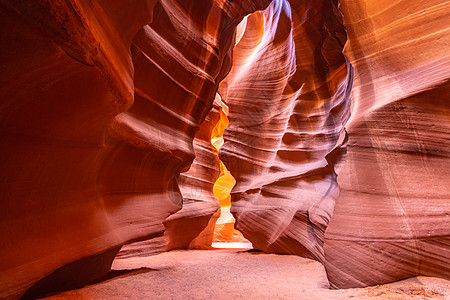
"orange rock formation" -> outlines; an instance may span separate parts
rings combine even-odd
[[[245,15],[265,7],[267,1],[211,1],[193,2],[165,0],[135,0],[124,5],[121,1],[95,1],[73,0],[47,1],[4,1],[0,2],[2,33],[1,50],[1,90],[2,172],[0,241],[0,297],[18,297],[42,278],[54,273],[36,285],[37,292],[59,286],[60,281],[76,285],[94,280],[105,274],[119,248],[124,244],[164,234],[163,220],[181,208],[182,199],[177,182],[180,173],[187,171],[194,157],[193,139],[211,108],[218,85],[230,68],[235,28]],[[63,266],[77,272],[78,283],[66,275]]]
[[[336,169],[340,193],[330,224],[325,235],[325,264],[330,282],[335,287],[360,287],[393,281],[417,275],[438,276],[450,279],[450,185],[449,159],[450,125],[449,79],[450,75],[450,29],[446,20],[450,17],[450,1],[399,1],[386,3],[374,0],[356,1],[342,0],[341,6],[349,39],[345,48],[345,53],[352,63],[355,73],[352,101],[352,117],[346,125],[348,140],[343,161]]]
[[[219,92],[230,109],[229,116],[230,124],[224,134],[225,143],[220,151],[222,159],[236,180],[236,185],[232,191],[232,210],[236,219],[236,227],[257,249],[270,252],[300,255],[324,261],[323,245],[324,233],[331,216],[338,193],[336,177],[327,157],[338,144],[340,136],[344,136],[344,125],[349,116],[352,75],[351,66],[342,53],[346,38],[341,16],[336,3],[328,1],[274,1],[266,10],[252,14],[248,17],[244,34],[235,48],[232,70],[220,87]]]
[[[260,251],[295,254],[316,259],[325,265],[331,285],[338,288],[357,287],[388,282],[420,274],[450,278],[450,175],[449,171],[450,121],[449,89],[450,69],[449,0],[417,1],[341,0],[340,7],[337,0],[135,0],[126,2],[114,0],[1,0],[0,89],[1,170],[0,209],[0,298],[20,298],[28,289],[28,295],[37,295],[54,290],[82,285],[104,277],[121,246],[133,243],[123,255],[139,255],[162,249],[210,244],[219,202],[212,193],[220,172],[218,152],[210,140],[224,129],[220,122],[220,96],[229,109],[229,122],[219,157],[237,181],[230,200],[237,227]]]

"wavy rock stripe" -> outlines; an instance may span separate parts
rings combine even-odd
[[[449,114],[450,42],[448,22],[450,11],[450,1],[398,1],[382,4],[378,1],[357,1],[341,0],[341,6],[349,38],[345,51],[355,69],[355,81],[352,100],[352,117],[346,127],[349,134],[348,147],[342,149],[348,153],[337,169],[338,181],[341,191],[332,219],[325,235],[326,270],[331,285],[338,288],[360,287],[389,282],[417,275],[437,276],[450,279],[450,209],[449,170],[448,143],[450,139]]]
[[[394,1],[362,0],[341,0],[340,7],[344,14],[344,21],[348,34],[348,41],[344,52],[351,62],[355,70],[355,77],[352,95],[352,116],[347,127],[350,126],[367,112],[381,107],[397,100],[403,99],[443,82],[449,78],[450,70],[450,28],[447,21],[450,17],[450,1],[443,0],[421,1],[412,1],[398,0]]]
[[[229,115],[230,123],[224,134],[225,144],[220,150],[220,157],[236,180],[236,185],[232,191],[232,212],[236,219],[236,227],[258,249],[268,252],[296,254],[324,261],[323,235],[332,213],[338,192],[335,175],[326,158],[337,145],[350,111],[349,97],[352,79],[351,67],[342,52],[346,36],[336,1],[280,1],[274,1],[266,10],[252,14],[247,19],[245,31],[234,50],[233,66],[231,72],[220,86],[219,92],[230,109]]]
[[[214,196],[213,200],[219,207],[209,220],[206,227],[202,230],[196,238],[192,240],[188,247],[192,249],[198,248],[209,249],[214,241],[216,224],[221,215],[221,210],[219,209],[223,204],[224,199],[223,198],[225,195],[230,197],[229,193],[232,189],[224,190],[220,183],[223,183],[224,172],[228,172],[218,157],[218,151],[223,143],[223,134],[225,129],[229,123],[227,116],[228,112],[228,107],[222,100],[219,94],[216,94],[213,111],[218,108],[219,112],[218,120],[211,133],[211,137],[210,142],[214,148],[214,156],[215,167],[218,169],[218,177],[214,177],[214,180],[210,179],[212,185],[208,187],[208,192]],[[211,111],[210,114],[216,112]]]
[[[0,215],[0,298],[18,298],[35,283],[35,293],[51,290],[61,282],[66,282],[68,287],[84,284],[103,276],[108,270],[114,256],[123,244],[150,238],[164,233],[163,220],[181,208],[182,199],[177,183],[178,174],[187,170],[194,157],[193,139],[212,106],[218,84],[230,68],[235,28],[245,15],[266,6],[268,1],[210,1],[192,2],[169,0],[152,1],[134,0],[124,5],[122,1],[44,0],[20,1],[1,0],[0,5],[0,21],[2,25],[0,115],[2,169]]]
[[[218,150],[212,145],[211,140],[212,136],[216,134],[217,128],[220,124],[222,111],[221,102],[215,101],[213,107],[200,127],[199,132],[195,135],[194,144],[195,158],[189,170],[180,174],[177,181],[179,185],[181,194],[183,198],[183,202],[181,210],[171,215],[163,222],[166,230],[163,237],[156,239],[147,240],[125,245],[118,254],[116,258],[122,258],[154,255],[172,249],[187,249],[193,240],[211,223],[212,229],[205,233],[196,246],[211,246],[215,221],[218,217],[211,219],[218,211],[219,207],[219,201],[215,196],[213,192],[213,188],[216,181],[220,174],[220,161],[218,157]]]
[[[1,103],[0,114],[2,170],[0,204],[0,298],[17,298],[34,283],[63,266],[78,261],[80,270],[90,264],[89,273],[80,272],[79,276],[70,280],[75,285],[95,279],[105,273],[122,243],[145,234],[149,236],[163,229],[156,221],[178,208],[173,204],[164,204],[166,211],[151,216],[154,220],[148,230],[140,230],[142,225],[130,223],[140,218],[137,212],[149,206],[144,200],[145,194],[123,192],[122,197],[105,201],[102,181],[103,167],[115,147],[104,138],[113,115],[131,105],[133,97],[132,67],[129,46],[138,28],[151,21],[150,11],[152,3],[130,5],[124,12],[137,15],[134,20],[113,18],[107,11],[119,8],[118,1],[111,1],[111,5],[97,12],[88,2],[42,1],[1,1],[0,8],[2,26],[1,61]],[[140,158],[129,157],[127,161],[118,163],[117,170],[129,163],[140,163]],[[96,266],[91,260],[103,262]],[[41,289],[45,289],[45,283],[40,282]],[[115,51],[108,51],[113,43]],[[126,32],[119,31],[123,27],[128,28]],[[95,27],[99,22],[105,27]],[[124,206],[125,197],[129,203]],[[69,268],[77,269],[73,264]]]
[[[338,181],[341,191],[330,223],[325,235],[326,272],[331,285],[338,288],[361,287],[391,282],[418,275],[435,276],[450,279],[450,187],[448,183],[450,179],[450,104],[448,100],[450,93],[449,82],[436,88],[384,106],[363,117],[359,123],[350,130],[346,156],[338,175]]]

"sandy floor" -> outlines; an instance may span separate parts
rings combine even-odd
[[[207,250],[173,251],[150,257],[121,259],[114,262],[110,279],[97,284],[55,295],[46,299],[212,299],[315,299],[319,300],[328,299],[450,299],[450,281],[436,278],[424,277],[413,278],[391,284],[361,289],[329,290],[324,269],[320,263],[296,256],[278,255],[227,249],[228,250]]]

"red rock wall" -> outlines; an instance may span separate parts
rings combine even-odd
[[[165,234],[161,237],[125,245],[118,254],[116,258],[122,258],[152,255],[174,249],[187,249],[191,247],[199,247],[203,248],[211,246],[214,232],[215,222],[220,215],[219,202],[213,191],[214,186],[221,173],[218,152],[211,139],[223,134],[224,124],[223,116],[228,109],[217,94],[216,95],[213,107],[201,125],[199,131],[196,135],[193,143],[196,156],[189,170],[180,174],[178,182],[183,200],[183,204],[181,210],[169,216],[164,222]]]
[[[201,5],[182,1],[134,1],[130,2],[69,0],[47,1],[14,1],[2,0],[0,6],[2,39],[1,46],[1,106],[0,113],[2,172],[0,242],[0,297],[17,297],[41,278],[68,264],[78,272],[79,284],[103,276],[112,260],[107,258],[99,268],[87,269],[82,258],[111,256],[111,251],[126,243],[146,239],[164,233],[163,220],[181,208],[182,199],[177,183],[178,174],[188,169],[194,157],[193,138],[212,106],[218,83],[230,69],[235,27],[246,14],[265,7],[265,1],[203,1]],[[46,288],[57,284],[58,276],[51,276]]]
[[[420,274],[450,278],[450,245],[448,169],[450,51],[448,29],[450,1],[410,1],[342,0],[343,21],[336,1],[274,0],[268,8],[269,0],[211,0],[193,1],[171,0],[96,1],[78,0],[0,0],[1,43],[0,72],[1,187],[0,192],[0,298],[18,298],[34,284],[33,293],[85,284],[104,276],[118,250],[124,244],[145,240],[153,250],[165,244],[163,236],[165,220],[172,248],[185,247],[206,223],[217,207],[211,193],[211,184],[217,176],[216,157],[207,137],[215,111],[208,118],[219,83],[234,65],[219,91],[231,109],[221,157],[237,181],[232,196],[236,226],[261,251],[303,255],[323,261],[332,286],[342,288],[378,284]],[[342,50],[356,69],[351,99],[352,70]],[[259,10],[239,26],[235,39],[235,28],[245,15]],[[196,153],[198,159],[188,171]]]
[[[336,2],[322,1],[274,1],[265,11],[255,13],[248,17],[246,28],[242,38],[235,48],[232,71],[220,87],[219,92],[230,109],[229,116],[230,123],[224,134],[225,143],[220,152],[221,158],[236,180],[236,185],[232,191],[232,212],[236,219],[236,227],[257,249],[268,252],[296,254],[324,261],[323,236],[333,210],[338,191],[335,174],[326,157],[337,145],[350,111],[349,95],[352,81],[352,71],[342,52],[346,37]]]
[[[393,3],[388,1],[366,0],[341,0],[341,9],[344,14],[344,20],[348,35],[348,42],[344,50],[345,54],[350,60],[355,70],[355,77],[352,95],[352,116],[347,127],[351,127],[351,123],[365,115],[368,111],[379,108],[394,101],[406,98],[414,94],[437,85],[448,79],[450,72],[449,31],[447,19],[450,13],[450,2],[445,0],[423,1],[397,1]]]
[[[417,275],[449,277],[450,247],[448,168],[447,143],[450,139],[448,127],[448,81],[450,73],[448,19],[450,10],[448,1],[382,3],[378,1],[343,1],[341,7],[349,37],[344,52],[355,68],[355,81],[350,100],[348,92],[351,80],[341,53],[346,38],[337,12],[335,2],[275,1],[262,13],[255,13],[247,19],[245,32],[235,50],[232,72],[218,90],[230,107],[230,124],[225,134],[225,143],[220,155],[238,182],[232,192],[232,210],[237,220],[236,226],[260,250],[279,253],[291,253],[314,258],[324,262],[331,285],[340,288],[358,287],[389,282]],[[349,135],[341,134],[344,123]],[[292,29],[283,14],[292,20]],[[339,147],[345,140],[349,146]]]
[[[349,40],[345,48],[345,54],[350,58],[355,69],[355,81],[352,100],[352,118],[346,126],[349,136],[345,159],[336,170],[341,191],[333,216],[325,235],[326,269],[331,285],[339,288],[358,287],[389,282],[417,275],[438,276],[450,279],[450,191],[448,183],[450,181],[448,144],[450,140],[449,116],[450,40],[448,21],[450,14],[450,1],[401,1],[385,3],[378,1],[356,1],[342,0],[341,7],[348,32]]]
[[[436,276],[450,279],[450,188],[447,184],[450,180],[449,164],[450,160],[450,102],[441,95],[449,95],[450,87],[448,83],[437,88],[388,104],[363,117],[358,124],[350,129],[346,156],[341,168],[338,172],[338,181],[341,191],[329,226],[325,235],[326,270],[332,286],[340,288],[361,287],[395,281],[418,275]]]
[[[149,22],[152,16],[132,11],[141,11],[143,7],[129,6],[130,13],[136,13],[135,25],[131,20],[114,20],[105,14],[96,14],[89,21],[102,23],[110,28],[110,35],[105,35],[102,27],[93,32],[94,25],[86,23],[85,15],[94,13],[87,3],[75,3],[28,1],[3,1],[0,6],[2,39],[1,46],[2,83],[1,96],[1,168],[2,172],[0,212],[1,216],[0,235],[0,297],[17,297],[38,280],[67,264],[95,254],[105,253],[130,239],[139,238],[142,234],[151,235],[162,231],[161,219],[179,208],[168,199],[161,202],[164,209],[148,218],[150,226],[146,229],[143,223],[131,223],[135,220],[144,219],[140,212],[149,206],[144,200],[144,194],[132,193],[127,189],[121,194],[109,190],[110,166],[116,164],[117,171],[126,172],[130,163],[140,165],[143,156],[130,156],[124,161],[114,161],[114,154],[124,148],[123,143],[112,140],[105,134],[115,114],[130,106],[133,98],[132,66],[130,51],[126,49],[135,33],[131,29]],[[102,275],[104,268],[94,269],[88,274],[79,274],[89,280]],[[118,28],[130,25],[130,32],[118,34]],[[107,51],[112,43],[116,44],[115,51]]]

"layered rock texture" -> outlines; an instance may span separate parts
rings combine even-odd
[[[229,116],[230,123],[224,134],[225,143],[220,152],[222,159],[236,180],[236,185],[232,191],[232,212],[236,219],[236,228],[261,251],[301,255],[324,261],[323,242],[324,232],[332,214],[338,191],[335,174],[326,157],[337,146],[350,112],[350,95],[352,79],[351,66],[342,53],[346,38],[341,15],[337,7],[337,2],[323,1],[274,1],[267,9],[249,16],[241,39],[235,47],[232,70],[220,87],[219,92],[230,109]]]
[[[338,288],[358,287],[388,282],[420,274],[449,278],[450,253],[449,160],[447,148],[450,137],[448,122],[449,36],[448,32],[449,2],[443,1],[416,3],[401,1],[384,5],[378,1],[344,1],[341,6],[345,18],[341,20],[336,2],[274,1],[269,8],[248,17],[245,30],[235,52],[232,71],[218,90],[230,108],[230,125],[224,134],[225,142],[220,155],[238,182],[232,192],[232,210],[237,220],[237,226],[256,248],[268,252],[297,254],[317,259],[325,264],[331,285]],[[352,72],[341,50],[355,67],[355,82],[350,99]],[[348,31],[348,42],[343,30],[342,20]],[[344,124],[349,134],[343,133]]]
[[[54,273],[38,284],[40,291],[59,287],[60,282],[77,285],[97,279],[107,272],[111,262],[121,245],[163,234],[163,221],[181,208],[182,199],[177,182],[180,173],[187,171],[194,157],[193,139],[211,108],[218,85],[230,68],[235,28],[246,14],[265,8],[267,1],[209,1],[195,2],[160,0],[123,2],[71,0],[51,1],[5,1],[0,2],[0,16],[2,26],[1,57],[1,163],[0,242],[0,297],[18,297],[42,278]],[[87,257],[99,263],[98,267],[86,268],[94,265]],[[71,271],[65,273],[64,265]]]
[[[0,85],[0,160],[0,298],[20,298],[27,290],[30,297],[61,288],[78,286],[103,278],[122,245],[138,242],[122,255],[126,257],[154,251],[208,245],[211,241],[220,200],[224,205],[230,198],[223,192],[215,198],[213,191],[230,189],[232,178],[216,183],[221,171],[218,155],[237,182],[231,193],[231,211],[237,220],[236,227],[258,249],[268,252],[302,255],[323,262],[332,287],[343,288],[379,284],[420,274],[450,278],[450,251],[450,120],[450,37],[449,33],[450,1],[416,1],[342,0],[338,8],[338,0],[135,0],[131,1],[103,0],[0,0]],[[229,124],[224,134],[225,143],[219,152],[213,143],[224,129],[223,114],[228,114]]]
[[[450,187],[449,156],[450,137],[450,102],[441,95],[449,95],[450,85],[446,83],[440,87],[385,105],[367,115],[356,125],[349,128],[349,137],[346,156],[338,173],[338,182],[341,190],[331,222],[326,232],[325,239],[326,270],[331,284],[336,287],[360,287],[398,280],[418,275],[438,276],[439,277],[450,278]]]
[[[349,39],[344,50],[355,70],[355,78],[352,101],[352,117],[346,126],[349,136],[343,162],[336,168],[337,180],[341,190],[332,219],[325,235],[326,268],[330,282],[335,287],[359,287],[393,281],[420,274],[450,278],[450,170],[449,144],[450,140],[449,106],[450,92],[448,81],[450,77],[450,29],[446,20],[450,17],[450,1],[398,1],[383,5],[378,1],[351,1],[343,0],[341,4]]]
[[[211,142],[222,136],[224,130],[228,123],[227,117],[228,107],[220,100],[220,96],[216,94],[213,107],[201,125],[199,131],[196,135],[193,143],[195,154],[195,158],[189,170],[180,174],[178,182],[183,200],[182,209],[171,215],[165,220],[164,225],[166,230],[164,236],[134,243],[124,246],[118,254],[118,258],[142,256],[147,256],[173,249],[184,249],[198,247],[207,247],[211,245],[214,233],[215,221],[220,217],[219,200],[215,195],[214,189],[216,182],[221,174],[221,163],[218,156],[218,147]]]

